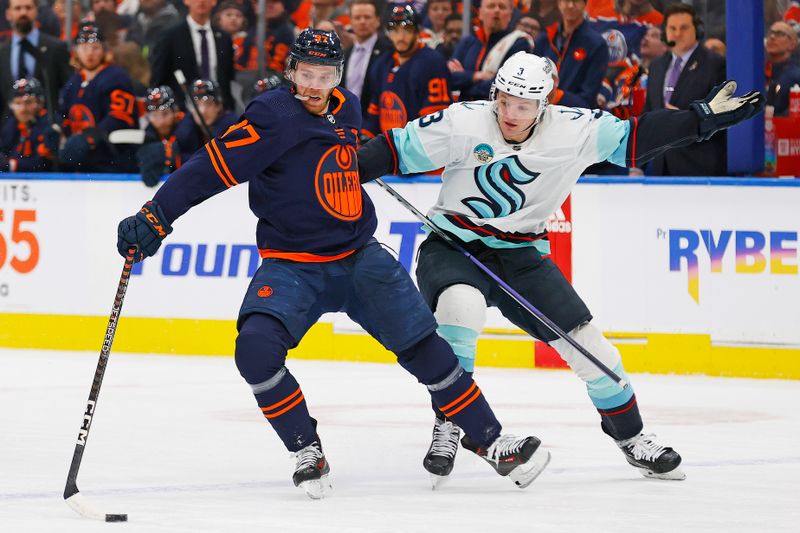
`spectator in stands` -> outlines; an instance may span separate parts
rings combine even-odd
[[[232,0],[227,0],[220,5],[213,18],[212,22],[231,38],[233,44],[234,54],[234,64],[237,70],[241,70],[242,59],[245,49],[245,42],[247,35],[248,21],[240,4]]]
[[[528,14],[535,16],[540,21],[543,28],[547,28],[561,21],[561,14],[558,8],[558,0],[532,0]]]
[[[534,16],[530,14],[523,14],[518,21],[515,29],[527,33],[534,41],[542,31],[542,26],[539,20]]]
[[[618,30],[609,30],[602,35],[606,42],[609,50],[609,60],[605,78],[597,98],[597,103],[600,108],[608,111],[619,118],[626,120],[632,116],[638,116],[641,112],[644,102],[644,89],[640,86],[641,72],[640,65],[629,57],[624,35]]]
[[[55,0],[52,5],[53,11],[59,22],[60,32],[59,37],[61,41],[73,40],[76,38],[80,22],[83,15],[82,6],[79,1],[73,1],[72,6],[72,28],[68,30],[66,27],[66,0]]]
[[[188,83],[196,79],[210,79],[217,84],[222,94],[227,108],[234,109],[234,102],[231,90],[231,82],[234,76],[233,51],[232,41],[229,36],[210,25],[211,11],[217,0],[184,0],[189,12],[185,20],[170,28],[151,50],[151,84],[155,86],[167,85],[171,87],[176,95],[182,95],[183,91],[174,76],[174,70],[181,69]],[[182,105],[189,96],[184,94],[184,99],[178,98],[178,105]]]
[[[726,57],[726,45],[721,39],[715,38],[708,38],[703,41],[703,46],[708,49],[714,52],[721,57]]]
[[[595,106],[597,97],[608,65],[608,48],[602,36],[592,29],[585,21],[586,0],[559,0],[558,6],[562,16],[562,22],[555,26],[551,26],[537,38],[535,48],[537,54],[555,61],[559,75],[559,82],[551,103],[577,107],[591,108]]]
[[[348,10],[344,0],[311,0],[312,7],[310,11],[311,25],[316,28],[316,24],[323,20],[331,21],[337,28],[337,34],[341,34],[343,29],[351,23],[350,19],[348,15]]]
[[[264,43],[265,63],[267,68],[275,72],[282,73],[285,68],[288,55],[295,38],[294,29],[282,0],[266,0],[265,7],[266,30]],[[258,53],[256,41],[257,27],[253,27],[249,31],[243,45],[243,52],[238,64],[241,70],[256,70],[258,66]]]
[[[136,151],[137,167],[145,184],[151,188],[159,183],[161,176],[175,170],[201,146],[195,134],[193,122],[181,112],[176,103],[174,95],[168,86],[148,88],[146,99],[146,116],[148,124],[145,129],[146,136],[145,141]]]
[[[647,30],[640,44],[640,64],[645,71],[648,71],[651,64],[655,59],[664,55],[669,51],[663,35],[662,27],[658,26],[650,26]]]
[[[143,53],[148,57],[157,41],[162,38],[166,30],[177,24],[181,18],[174,5],[164,0],[140,0],[138,10],[129,28],[126,39],[136,43],[143,49]]]
[[[365,136],[372,137],[388,129],[405,127],[406,123],[419,117],[434,113],[449,106],[452,102],[448,86],[449,72],[444,57],[420,43],[419,36],[422,24],[421,18],[411,5],[393,7],[386,26],[387,33],[395,48],[395,54],[382,56],[376,63],[372,73],[375,88],[363,126]]]
[[[5,124],[0,135],[0,172],[41,172],[50,170],[54,154],[46,148],[44,138],[50,128],[44,97],[44,90],[38,79],[30,77],[17,80],[12,84],[10,108],[13,114]]]
[[[800,82],[800,66],[795,62],[793,54],[797,48],[798,42],[798,35],[787,22],[777,21],[770,26],[765,43],[765,80],[768,93],[768,105],[774,105],[775,114],[779,115],[787,112],[788,106],[789,89],[795,84]]]
[[[478,15],[480,24],[474,35],[467,35],[461,40],[448,64],[451,75],[451,88],[460,91],[460,100],[475,100],[488,99],[491,85],[499,66],[509,57],[519,51],[529,52],[533,42],[528,34],[515,30],[509,30],[513,7],[512,0],[482,0]]]
[[[624,22],[629,22],[633,21],[658,26],[662,25],[664,18],[661,12],[656,9],[651,1],[647,0],[616,0],[616,11]]]
[[[0,125],[8,116],[11,89],[14,80],[29,77],[35,77],[42,82],[46,102],[51,106],[57,106],[59,92],[73,72],[69,64],[69,53],[65,44],[54,37],[43,33],[35,26],[38,10],[35,0],[10,0],[5,12],[6,18],[13,31],[10,39],[0,45]]]
[[[381,23],[375,3],[370,0],[353,0],[350,6],[350,18],[354,41],[353,46],[346,50],[344,54],[345,61],[343,76],[343,85],[359,98],[362,111],[362,117],[366,118],[368,106],[376,90],[372,85],[372,80],[369,73],[379,58],[394,51],[391,41],[379,31]]]
[[[644,112],[664,108],[677,109],[688,109],[691,102],[705,98],[714,87],[726,80],[725,59],[699,45],[698,27],[703,24],[694,9],[686,4],[672,4],[665,9],[666,39],[671,46],[671,52],[653,61],[650,68]],[[648,173],[652,175],[696,176],[712,176],[725,175],[727,171],[726,136],[721,133],[713,136],[710,140],[670,151],[656,158],[649,164]]]
[[[444,41],[445,23],[447,17],[453,14],[453,9],[452,0],[428,0],[427,5],[427,35],[420,40],[427,46],[435,50]]]
[[[83,172],[119,172],[129,170],[132,162],[129,152],[124,153],[107,142],[107,134],[115,130],[136,128],[138,120],[132,82],[124,70],[107,62],[107,50],[102,33],[93,22],[81,22],[75,44],[75,55],[81,69],[72,76],[62,90],[60,94],[62,130],[66,139],[58,155],[62,167]]]
[[[463,20],[461,16],[457,14],[453,14],[448,16],[445,22],[444,39],[442,43],[435,49],[447,59],[451,58],[457,45],[462,38],[463,30]]]

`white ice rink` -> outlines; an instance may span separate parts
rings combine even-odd
[[[129,523],[102,523],[81,518],[65,505],[61,495],[98,354],[0,350],[0,532],[330,532],[627,532],[755,532],[800,531],[800,381],[786,381],[643,375],[631,376],[648,429],[682,454],[688,479],[682,483],[647,480],[625,463],[623,456],[599,429],[599,420],[577,378],[565,371],[480,369],[477,380],[508,432],[538,435],[554,456],[548,469],[527,489],[521,491],[462,448],[450,484],[433,493],[420,462],[427,448],[432,419],[425,390],[397,365],[288,361],[300,382],[312,413],[318,418],[335,491],[329,499],[314,502],[291,484],[292,461],[264,419],[230,358],[147,356],[112,353],[78,480],[81,492],[105,513],[129,513]]]

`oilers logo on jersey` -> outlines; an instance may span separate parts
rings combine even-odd
[[[315,182],[315,188],[318,199],[323,208],[331,215],[342,220],[356,220],[362,215],[362,200],[355,147],[351,145],[336,145],[327,150],[321,158],[317,167]]]

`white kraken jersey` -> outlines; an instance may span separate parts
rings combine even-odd
[[[404,174],[424,172],[444,167],[442,187],[436,204],[428,213],[437,225],[467,242],[479,240],[492,247],[540,246],[538,240],[545,235],[545,221],[562,205],[581,174],[589,165],[606,160],[624,167],[629,124],[601,111],[549,105],[529,139],[513,145],[504,140],[497,124],[492,101],[458,102],[443,111],[416,119],[401,129],[390,130],[397,153],[400,172]]]

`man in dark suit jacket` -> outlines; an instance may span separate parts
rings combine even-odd
[[[354,43],[345,53],[345,62],[343,76],[343,85],[359,97],[363,117],[367,117],[367,108],[374,91],[369,73],[378,58],[394,50],[392,43],[380,30],[381,24],[376,4],[373,0],[353,0],[350,6],[350,16],[354,39]]]
[[[173,73],[178,69],[182,70],[188,85],[198,79],[210,79],[216,83],[222,93],[226,109],[234,109],[234,102],[231,92],[231,82],[234,76],[233,48],[231,38],[210,24],[211,12],[217,0],[183,0],[189,11],[187,19],[167,30],[163,38],[158,41],[151,52],[151,86],[169,85],[177,95],[184,95],[178,100],[182,107],[186,110],[185,96]]]
[[[11,37],[0,46],[0,123],[4,122],[8,115],[10,94],[14,81],[23,77],[34,77],[41,81],[45,87],[46,104],[52,110],[58,109],[58,93],[74,71],[69,64],[69,54],[66,44],[53,37],[41,32],[35,26],[37,15],[37,6],[34,0],[10,0],[6,13],[6,17],[13,30]],[[24,72],[19,72],[21,65]]]
[[[644,111],[666,108],[675,109],[687,109],[692,101],[705,98],[715,86],[723,82],[726,74],[725,59],[699,45],[698,27],[702,24],[692,7],[685,4],[672,4],[665,11],[666,40],[671,47],[671,52],[654,60],[650,66],[647,93]],[[726,135],[722,132],[717,134],[708,141],[693,144],[684,148],[670,150],[652,161],[646,172],[651,175],[692,176],[721,176],[727,174],[727,148]]]

